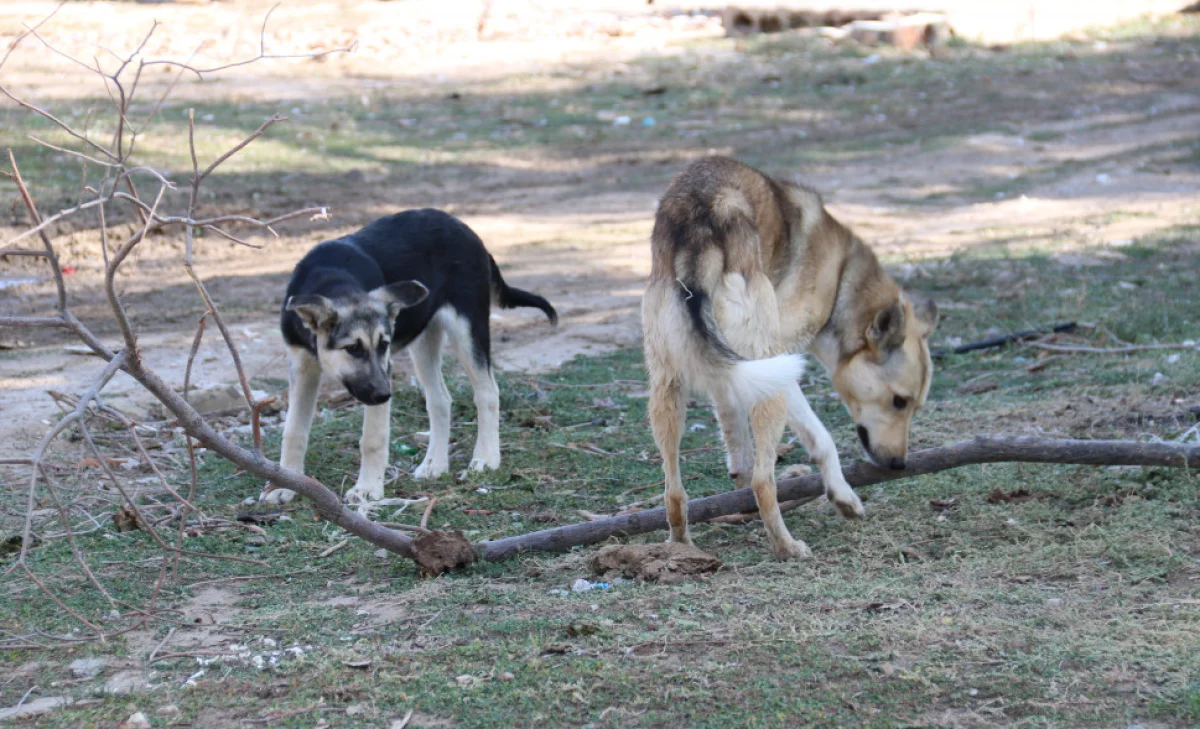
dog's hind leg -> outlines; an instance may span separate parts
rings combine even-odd
[[[415,479],[431,479],[443,475],[448,469],[451,397],[443,379],[441,363],[444,332],[440,313],[431,319],[425,329],[409,346],[409,351],[418,379],[425,394],[426,407],[430,422],[429,444],[423,463],[412,473]]]
[[[288,408],[284,429],[280,461],[283,468],[303,474],[309,434],[317,400],[321,370],[318,360],[306,350],[300,347],[289,347],[289,375]],[[296,494],[287,488],[277,488],[263,494],[259,500],[274,504],[288,503]]]
[[[347,503],[377,501],[383,498],[385,477],[388,461],[389,434],[390,428],[390,400],[382,404],[364,407],[363,429],[360,444],[361,464],[357,484],[344,495]]]
[[[820,469],[825,487],[826,497],[832,502],[842,515],[848,518],[862,518],[865,514],[862,503],[844,478],[835,444],[829,432],[814,413],[798,384],[788,388],[787,393],[788,421]]]
[[[447,323],[448,340],[453,351],[465,370],[473,390],[477,413],[477,438],[469,468],[477,471],[498,468],[501,459],[499,435],[499,393],[489,361],[489,346],[486,317],[482,325],[482,332],[478,326],[472,332],[471,321],[461,316],[455,316],[452,323]],[[481,315],[487,317],[486,309]]]
[[[656,444],[662,458],[665,481],[664,499],[670,531],[669,541],[692,545],[687,520],[687,495],[682,483],[679,460],[679,450],[686,413],[686,404],[682,384],[667,373],[657,373],[651,368],[652,373],[661,376],[652,378],[648,406],[649,418]]]
[[[726,448],[728,472],[738,488],[749,487],[754,461],[748,417],[746,410],[726,393],[714,394],[713,398],[717,413],[722,435]]]

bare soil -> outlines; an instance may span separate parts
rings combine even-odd
[[[222,177],[212,205],[268,214],[313,201],[331,208],[332,221],[283,225],[279,237],[251,235],[259,250],[208,240],[198,253],[198,267],[231,322],[234,339],[251,376],[282,381],[287,373],[275,313],[291,266],[314,242],[350,231],[381,214],[408,206],[437,205],[460,215],[483,237],[512,284],[544,294],[558,307],[563,320],[553,332],[536,311],[495,312],[495,358],[501,369],[537,372],[554,368],[570,358],[638,344],[640,291],[649,266],[648,237],[657,195],[688,160],[714,151],[769,163],[775,150],[817,150],[797,166],[764,165],[776,173],[799,177],[824,192],[833,211],[895,263],[982,245],[1004,249],[1053,245],[1066,265],[1104,264],[1104,247],[1197,218],[1200,164],[1185,155],[1200,129],[1200,77],[1195,47],[1141,39],[1067,43],[1050,69],[1005,68],[1003,53],[972,49],[952,50],[963,58],[938,60],[869,49],[843,63],[826,58],[821,65],[869,68],[881,55],[900,75],[916,64],[968,62],[991,53],[996,72],[973,80],[950,76],[916,98],[902,88],[878,95],[881,112],[851,116],[838,110],[857,101],[853,82],[800,109],[776,111],[773,123],[747,131],[714,116],[736,105],[738,88],[771,82],[789,63],[743,42],[722,39],[715,18],[595,1],[574,14],[523,3],[497,3],[481,41],[473,37],[475,16],[448,18],[434,2],[342,5],[337,3],[279,9],[267,35],[270,48],[324,49],[358,39],[356,53],[312,62],[269,61],[198,82],[184,80],[175,92],[181,104],[258,102],[296,112],[304,104],[346,105],[361,97],[428,101],[463,95],[546,93],[566,103],[617,83],[644,91],[684,83],[666,62],[689,66],[730,90],[716,108],[658,122],[679,127],[679,139],[663,144],[643,144],[632,127],[585,132],[574,146],[496,148],[476,155],[474,163],[387,165],[366,153],[363,164],[344,173],[296,174],[276,192],[246,175]],[[147,54],[177,56],[215,28],[219,36],[201,55],[214,64],[253,54],[264,4],[248,3],[174,7],[169,14],[141,4],[71,4],[44,32],[48,40],[81,53],[98,42],[95,20],[119,16],[120,23],[105,23],[104,42],[119,48],[133,44],[154,17],[164,21]],[[54,333],[12,331],[0,333],[6,352],[0,359],[0,456],[24,452],[56,409],[47,390],[75,391],[102,366]],[[149,364],[179,384],[201,308],[179,264],[178,230],[154,236],[120,281],[139,330]],[[100,283],[95,232],[84,227],[59,231],[76,311],[111,340]],[[25,52],[3,70],[14,90],[57,106],[79,105],[88,99],[68,77],[69,62],[47,53]],[[32,259],[9,259],[1,276],[0,311],[47,314],[54,305],[49,280]],[[211,327],[193,373],[198,386],[231,382],[234,374]],[[120,375],[108,391],[114,405],[147,418],[150,401]],[[50,5],[26,2],[0,9],[0,25],[9,32]],[[819,157],[822,146],[864,140],[856,153]],[[2,134],[20,134],[25,115],[7,106]],[[3,238],[21,231],[25,215],[14,202]],[[943,143],[931,144],[923,129],[941,124]],[[165,88],[171,77],[151,75],[147,89]],[[919,266],[901,265],[900,275],[920,275]],[[1109,55],[1122,63],[1079,60]]]

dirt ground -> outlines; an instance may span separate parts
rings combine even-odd
[[[438,205],[461,215],[485,240],[513,284],[540,292],[558,306],[563,321],[555,332],[527,310],[496,313],[496,359],[501,368],[541,371],[579,355],[633,345],[639,340],[639,293],[649,265],[648,237],[657,195],[686,160],[711,152],[770,158],[778,145],[819,148],[824,139],[867,139],[866,150],[836,159],[767,168],[802,179],[823,191],[835,212],[895,263],[982,244],[1103,247],[1196,218],[1200,168],[1163,159],[1196,143],[1200,117],[1195,51],[1099,40],[1062,49],[1048,90],[1044,71],[1022,71],[975,79],[988,89],[981,95],[958,79],[909,100],[899,119],[878,111],[855,117],[837,112],[855,86],[826,96],[821,107],[792,110],[771,126],[744,135],[702,115],[661,122],[679,126],[679,140],[654,149],[627,128],[559,150],[531,147],[487,150],[471,165],[403,167],[370,159],[344,173],[300,176],[280,198],[258,205],[272,213],[303,202],[330,206],[331,223],[287,226],[257,251],[214,241],[200,251],[200,269],[232,322],[235,338],[251,376],[287,378],[275,315],[287,273],[306,248],[391,210],[418,205]],[[645,88],[677,80],[655,70],[667,61],[714,67],[721,82],[778,84],[773,57],[746,57],[746,41],[723,40],[717,19],[617,3],[594,3],[590,11],[573,14],[509,2],[497,3],[483,42],[470,37],[472,28],[448,23],[428,3],[369,3],[282,8],[273,16],[268,46],[308,51],[358,40],[356,52],[320,63],[269,61],[199,83],[184,81],[174,94],[179,105],[252,98],[287,113],[298,105],[333,104],[379,94],[426,100],[520,85],[570,98],[614,79]],[[105,43],[125,47],[156,17],[164,21],[146,55],[177,55],[207,27],[224,28],[204,58],[222,63],[253,53],[253,29],[266,6],[250,3],[158,8],[137,5],[75,4],[45,31],[46,40],[80,52],[101,40],[91,20],[115,12],[123,22],[105,26]],[[0,359],[4,412],[21,416],[0,418],[0,456],[24,451],[56,408],[45,392],[77,389],[100,365],[57,337],[22,331],[1,334],[7,354]],[[145,249],[122,282],[136,317],[144,312],[141,341],[150,364],[179,383],[200,305],[191,296],[169,230]],[[78,103],[80,79],[67,76],[66,60],[26,50],[3,71],[13,90],[52,105]],[[74,306],[105,332],[93,230],[65,232]],[[21,312],[45,311],[52,294],[45,272],[21,259],[8,259],[0,309]],[[209,334],[195,376],[201,386],[232,381],[233,374],[215,337]],[[122,374],[109,389],[113,404],[144,417],[148,402]],[[26,2],[0,8],[0,21],[8,33],[49,6]],[[954,116],[954,143],[922,144],[922,125]],[[1075,58],[1121,53],[1117,77],[1104,77]],[[3,136],[21,136],[23,115],[9,106],[4,111]],[[708,147],[687,143],[690,128],[717,125]],[[14,201],[5,239],[19,231],[22,213]],[[963,195],[984,177],[998,192]],[[236,178],[222,204],[241,205]],[[546,69],[556,63],[573,69],[569,81]],[[937,64],[892,53],[888,62]],[[851,60],[865,68],[887,50]]]

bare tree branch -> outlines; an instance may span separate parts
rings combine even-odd
[[[1200,444],[1148,443],[1129,441],[1090,441],[1028,437],[1002,437],[980,436],[950,446],[928,449],[910,454],[904,471],[882,469],[862,461],[846,469],[843,475],[852,486],[859,487],[982,463],[1013,462],[1094,465],[1134,465],[1200,469]],[[667,529],[665,509],[658,508],[591,521],[481,543],[476,546],[485,560],[500,561],[531,551],[564,551],[575,546],[598,543],[613,537],[629,536]],[[688,501],[688,522],[697,523],[725,515],[757,512],[757,506],[751,489],[745,488]],[[782,481],[777,484],[778,500],[803,503],[820,497],[825,492],[820,473]]]

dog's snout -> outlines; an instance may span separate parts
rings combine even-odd
[[[894,457],[889,460],[888,465],[891,470],[906,470],[906,459],[899,457]]]
[[[867,430],[863,425],[858,425],[856,429],[857,434],[864,448],[870,451],[870,438]]]

